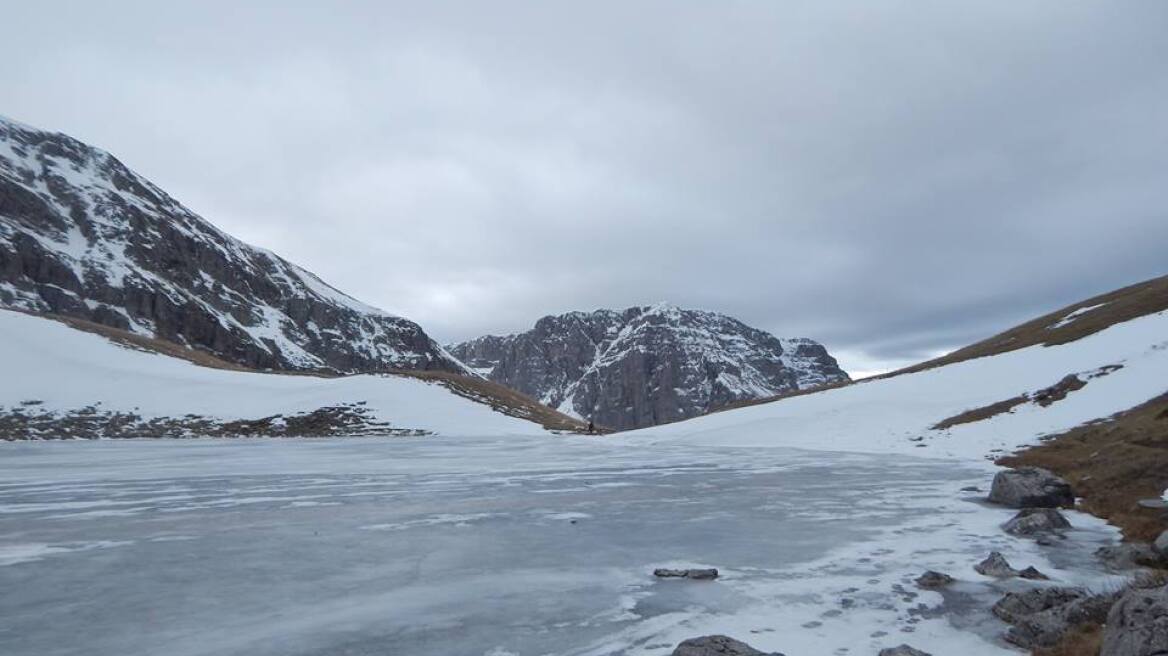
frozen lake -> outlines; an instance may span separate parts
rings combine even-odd
[[[0,653],[10,656],[381,655],[668,654],[679,639],[716,631],[790,654],[867,654],[904,642],[949,653],[1006,653],[993,636],[1003,628],[984,611],[1000,591],[970,569],[991,549],[1001,549],[1018,566],[1036,564],[1064,582],[1080,582],[1092,573],[1057,569],[1113,536],[1100,522],[1076,514],[1074,538],[1047,551],[1001,534],[995,527],[1011,513],[979,504],[962,486],[989,484],[988,467],[975,463],[779,449],[697,449],[582,438],[442,438],[415,439],[123,441],[0,444]],[[946,596],[914,590],[910,579],[928,567],[948,571],[960,581]],[[654,567],[717,566],[723,576],[716,582],[653,579]]]

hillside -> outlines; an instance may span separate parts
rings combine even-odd
[[[403,369],[463,372],[462,366],[412,322],[363,304],[330,287],[313,274],[265,250],[250,246],[224,233],[106,153],[63,134],[48,132],[0,118],[0,306],[77,318],[198,349],[225,360],[254,369],[377,372]]]
[[[691,417],[737,402],[849,380],[823,346],[809,339],[781,339],[722,314],[661,304],[614,311],[573,312],[541,318],[529,332],[506,336],[487,336],[447,347],[450,352],[485,377],[529,395],[568,414],[592,420],[605,427],[620,430],[649,426]]]
[[[809,394],[800,394],[696,418],[682,423],[630,433],[624,439],[642,442],[661,441],[726,446],[779,446],[925,456],[992,459],[1083,425],[1130,409],[1168,392],[1168,318],[1165,277],[1072,305],[944,358],[884,376]]]
[[[581,425],[507,389],[475,379],[439,371],[347,376],[291,375],[248,371],[193,350],[185,352],[168,343],[73,320],[59,321],[0,309],[0,356],[11,373],[0,381],[0,439],[36,439],[114,437],[263,436],[308,437],[339,435],[401,436],[435,434],[546,434],[546,428],[565,430],[579,429]]]

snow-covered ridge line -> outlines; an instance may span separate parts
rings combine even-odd
[[[465,368],[412,322],[355,300],[307,271],[266,250],[243,243],[210,224],[107,153],[62,134],[38,130],[7,119],[0,119],[0,306],[79,318],[205,350],[232,362],[261,369],[321,369],[352,373],[396,369],[435,369],[464,372]]]

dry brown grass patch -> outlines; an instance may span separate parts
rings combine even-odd
[[[1015,397],[984,406],[968,410],[948,418],[932,426],[932,430],[944,430],[960,424],[972,423],[1010,412],[1017,406],[1027,403],[1030,399],[1028,395],[1023,394]]]

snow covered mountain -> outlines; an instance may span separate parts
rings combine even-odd
[[[461,365],[412,322],[365,305],[330,287],[311,273],[267,251],[244,244],[211,225],[107,153],[62,134],[43,131],[0,117],[0,306],[73,317],[196,348],[241,365],[258,369],[372,372],[396,369],[463,371]]]
[[[0,377],[0,440],[127,437],[262,436],[280,437],[458,435],[547,435],[547,429],[579,430],[579,424],[495,384],[443,372],[356,375],[337,377],[255,372],[197,356],[184,359],[178,347],[166,352],[153,351],[151,342],[76,329],[71,323],[0,309],[0,360],[13,375]]]
[[[658,304],[615,311],[574,312],[541,318],[530,331],[508,336],[487,336],[447,347],[449,351],[481,375],[531,396],[567,414],[593,420],[599,425],[619,430],[649,426],[703,414],[736,401],[761,398],[849,380],[823,346],[809,339],[781,339],[722,314]]]

